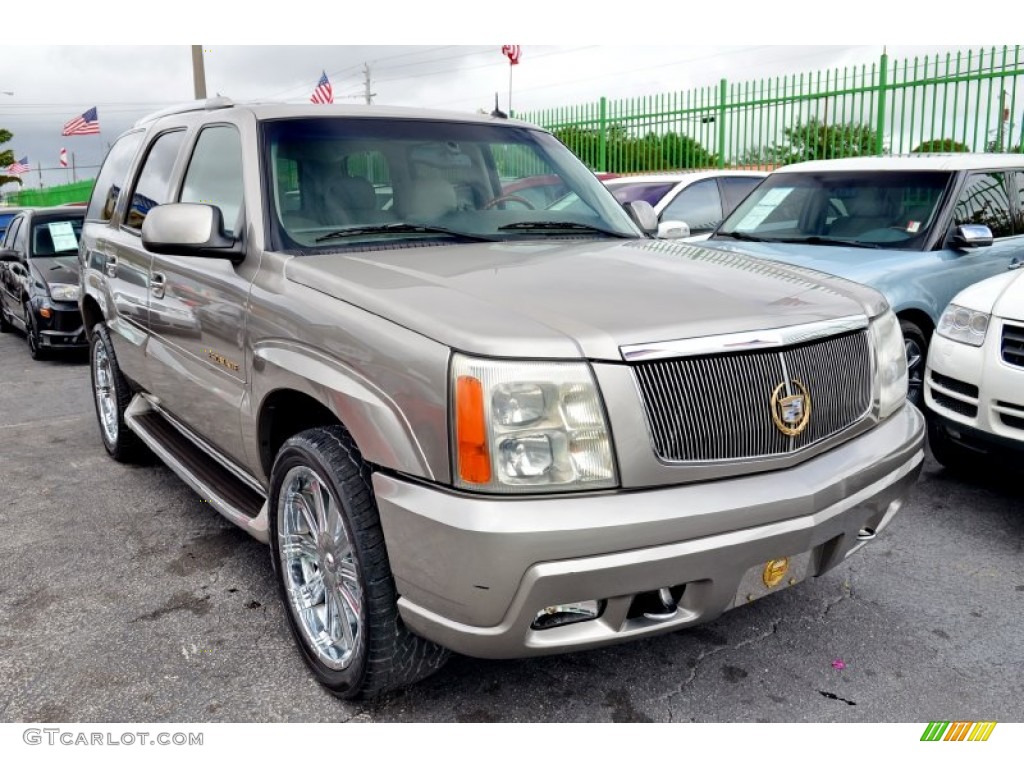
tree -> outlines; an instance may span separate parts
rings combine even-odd
[[[942,139],[934,139],[923,142],[911,151],[912,153],[961,152],[965,153],[971,151],[967,145],[949,138]]]
[[[15,162],[13,150],[8,149],[0,151],[0,169],[5,169]],[[22,180],[19,176],[7,175],[0,173],[0,188],[8,183],[16,182],[21,186]],[[0,146],[6,144],[13,138],[13,134],[8,130],[0,128]]]
[[[773,147],[767,154],[774,162],[786,164],[802,161],[852,157],[877,154],[878,133],[868,125],[855,123],[835,124],[827,124],[816,118],[810,120],[805,124],[799,123],[782,131],[786,142]]]
[[[717,165],[717,157],[691,137],[674,133],[659,134],[652,132],[641,138],[631,136],[624,125],[617,124],[607,127],[604,138],[605,151],[603,167],[601,161],[601,130],[572,126],[556,129],[553,134],[576,154],[588,167],[613,172],[629,172],[671,170],[683,168],[707,168]]]

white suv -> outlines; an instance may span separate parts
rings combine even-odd
[[[976,283],[957,294],[941,317],[929,351],[925,383],[925,400],[929,413],[929,434],[932,451],[937,461],[950,468],[962,467],[985,455],[1024,453],[1024,270],[1016,269]]]

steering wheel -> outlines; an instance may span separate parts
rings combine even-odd
[[[513,194],[505,194],[493,198],[484,204],[483,210],[488,210],[503,202],[515,202],[523,205],[530,210],[535,210],[535,206],[531,202],[524,198]]]

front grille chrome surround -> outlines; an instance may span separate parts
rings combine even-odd
[[[868,332],[863,330],[771,350],[738,352],[635,363],[631,366],[644,408],[654,452],[661,461],[676,464],[731,461],[783,456],[798,452],[847,430],[869,415],[873,396],[873,367]],[[798,382],[809,391],[812,412],[806,429],[791,438],[778,429],[772,419],[772,393],[785,382]]]
[[[1001,356],[1004,362],[1015,367],[1024,367],[1024,326],[1015,325],[1010,323],[1004,323],[1001,341]]]

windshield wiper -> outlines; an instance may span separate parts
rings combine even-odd
[[[613,231],[581,223],[569,221],[522,221],[508,224],[498,227],[498,231],[530,231],[563,230],[597,233],[625,239],[633,239],[633,235]]]
[[[866,243],[853,240],[849,240],[837,238],[831,238],[819,236],[809,236],[809,237],[798,239],[787,239],[786,242],[820,245],[833,245],[872,249],[878,249],[883,246],[873,243]]]
[[[436,234],[445,235],[473,242],[493,242],[494,238],[454,230],[443,227],[399,222],[386,224],[363,226],[354,226],[341,229],[331,232],[316,238],[315,242],[319,243],[324,241],[371,234]]]
[[[729,238],[742,241],[757,242],[777,242],[777,240],[772,238],[763,238],[743,232],[734,231],[732,232],[718,232],[713,235],[712,239],[723,238]]]

